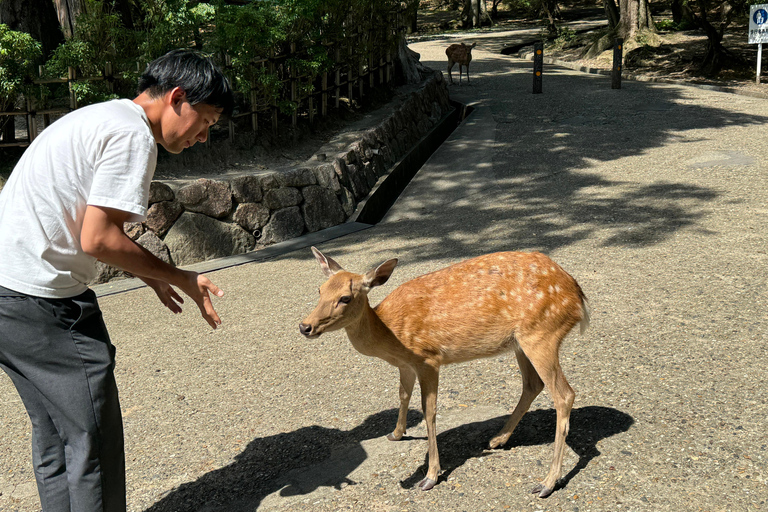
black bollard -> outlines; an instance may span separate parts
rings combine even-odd
[[[611,73],[612,81],[611,85],[612,89],[621,89],[621,75],[623,55],[623,38],[616,38],[614,41],[613,63],[612,74]]]
[[[534,43],[534,64],[533,69],[534,73],[533,78],[533,94],[537,94],[542,93],[542,82],[543,60],[543,42]]]

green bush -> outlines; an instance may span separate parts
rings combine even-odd
[[[5,111],[13,107],[19,94],[29,92],[33,86],[32,81],[37,75],[36,64],[42,53],[40,43],[26,33],[10,30],[6,24],[0,24],[0,110]]]
[[[320,74],[332,68],[334,42],[353,40],[353,52],[341,52],[341,60],[356,69],[361,55],[368,53],[375,39],[382,40],[394,50],[397,40],[396,32],[384,23],[390,11],[401,8],[398,0],[245,0],[237,5],[224,0],[137,0],[130,3],[129,20],[124,19],[112,0],[80,0],[84,5],[83,13],[76,20],[74,34],[55,50],[44,66],[47,77],[66,77],[70,67],[75,69],[78,79],[73,85],[79,106],[116,97],[130,97],[135,91],[139,71],[146,63],[175,48],[194,47],[213,56],[230,76],[237,92],[248,102],[252,90],[266,104],[279,106],[286,113],[296,110],[285,90],[285,81],[292,75],[302,77],[299,93],[311,89]],[[39,45],[27,36],[27,46],[35,45],[36,52],[23,59],[19,56],[9,57],[8,61],[20,64],[5,71],[8,80],[28,80],[29,70],[22,70],[23,64],[32,69],[40,56]],[[103,76],[106,62],[111,63],[118,79],[110,85],[105,81],[90,81],[83,78]],[[52,99],[63,99],[70,93],[66,86],[49,86]],[[285,55],[286,59],[270,68],[263,59],[275,55]],[[9,99],[16,94],[7,87]]]

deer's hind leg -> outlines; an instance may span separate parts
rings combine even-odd
[[[431,489],[436,484],[441,469],[436,438],[437,434],[436,427],[436,409],[439,374],[439,367],[425,364],[422,368],[419,369],[418,376],[421,388],[422,400],[422,406],[427,429],[428,443],[428,471],[425,478],[416,485],[425,491]]]
[[[559,346],[567,331],[563,334],[555,333],[534,340],[532,344],[521,344],[534,368],[552,396],[557,416],[556,432],[553,458],[549,473],[543,481],[531,491],[543,499],[552,493],[561,475],[565,448],[565,440],[569,431],[569,425],[570,415],[575,397],[575,393],[566,380],[559,362]]]
[[[411,368],[405,367],[399,367],[400,377],[400,384],[399,391],[400,405],[397,423],[395,430],[386,437],[391,441],[399,441],[406,432],[407,424],[407,416],[409,404],[416,379],[416,373]]]
[[[544,387],[544,384],[528,358],[522,350],[518,349],[515,352],[522,377],[523,384],[522,389],[522,393],[518,403],[504,426],[499,433],[490,440],[489,445],[492,449],[502,446],[507,443],[511,435],[519,422],[528,410],[532,402],[540,393]]]
[[[449,82],[452,84],[453,83],[451,71],[455,64],[455,62],[454,61],[449,59],[448,66],[447,70],[449,78]]]

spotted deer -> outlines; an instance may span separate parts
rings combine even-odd
[[[533,401],[546,385],[553,398],[557,419],[554,455],[548,475],[532,492],[543,498],[552,493],[560,476],[571,409],[575,394],[563,374],[559,361],[559,347],[566,336],[578,323],[583,334],[589,323],[589,312],[584,294],[575,279],[549,258],[541,253],[503,252],[480,256],[416,278],[399,286],[374,308],[369,305],[368,294],[371,289],[387,282],[399,260],[391,259],[362,275],[346,271],[334,260],[312,247],[312,251],[328,281],[321,285],[318,306],[299,324],[300,332],[308,338],[344,328],[354,348],[364,355],[378,357],[397,367],[400,375],[400,407],[395,430],[386,437],[393,442],[405,435],[408,407],[415,381],[419,380],[428,438],[428,472],[418,485],[423,490],[429,490],[437,483],[440,467],[436,435],[436,409],[439,371],[442,365],[492,356],[514,350],[522,375],[522,396],[502,430],[489,441],[491,449],[504,445]]]
[[[455,63],[459,63],[460,79],[459,81],[461,85],[462,66],[466,67],[466,73],[468,84],[470,81],[468,68],[472,58],[471,52],[477,43],[473,43],[470,47],[463,43],[458,44],[451,44],[446,50],[446,54],[448,58],[448,74],[450,83],[453,83],[451,71]]]

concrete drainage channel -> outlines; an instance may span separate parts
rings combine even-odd
[[[201,273],[219,270],[248,263],[261,261],[367,229],[380,222],[414,176],[429,158],[461,123],[472,113],[473,107],[450,100],[453,110],[448,114],[424,136],[401,158],[392,167],[387,174],[380,178],[367,197],[359,203],[354,213],[345,223],[285,241],[248,253],[220,258],[184,266],[183,268]],[[132,290],[147,286],[138,278],[130,278],[93,286],[91,287],[98,296],[105,296]]]

